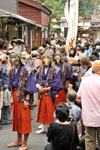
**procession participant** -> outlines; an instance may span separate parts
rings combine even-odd
[[[58,83],[59,79],[57,77],[59,70],[59,68],[54,65],[52,65],[52,58],[49,52],[45,52],[43,56],[42,57],[42,61],[43,65],[39,68],[36,76],[37,82],[38,94],[39,98],[38,107],[38,111],[37,122],[44,124],[42,125],[42,129],[36,132],[37,134],[46,132],[47,130],[47,126],[45,125],[50,125],[51,122],[54,121],[53,112],[54,114],[54,105],[56,97],[57,91],[58,85],[59,87],[59,81]]]
[[[13,96],[13,100],[11,100],[12,104],[12,125],[13,131],[17,131],[17,123],[18,113],[17,115],[18,111],[18,106],[17,97],[18,99],[17,92],[18,85],[20,74],[22,67],[20,59],[21,55],[21,52],[18,48],[17,51],[13,51],[10,55],[10,59],[9,57],[12,66],[13,66],[11,70],[10,71],[9,76],[10,80],[9,87],[10,91],[13,93],[12,98]],[[19,141],[19,136],[18,138],[16,142],[9,144],[8,147],[12,147],[18,145],[22,144],[21,143],[21,141]],[[18,133],[17,137],[18,136],[20,135]]]
[[[37,71],[37,70],[42,64],[40,53],[39,53],[35,50],[31,52],[33,53],[30,55],[32,55],[33,65],[35,70]]]
[[[18,120],[18,103],[17,98],[18,100],[17,92],[19,80],[20,75],[23,64],[22,66],[21,62],[21,58],[20,60],[21,56],[21,52],[18,48],[16,51],[14,51],[11,53],[9,58],[12,66],[12,70],[11,68],[9,75],[10,81],[9,88],[12,93],[12,101],[11,99],[12,107],[12,129],[13,131],[17,131],[18,129],[18,122],[17,124]],[[18,133],[17,134],[17,140],[14,142],[8,145],[8,147],[13,147],[21,145],[22,143],[21,135]]]
[[[24,135],[24,139],[20,148],[18,149],[20,150],[24,150],[22,149],[26,150],[28,148],[27,146],[27,142],[29,135],[32,131],[31,120],[31,110],[34,98],[33,100],[33,97],[35,92],[37,92],[37,90],[34,77],[34,69],[32,65],[30,57],[26,55],[27,60],[28,58],[26,65],[22,68],[19,80],[18,95],[18,128],[17,132],[20,134],[21,138],[23,133]],[[25,59],[25,54],[24,57]]]
[[[63,59],[61,55],[60,51],[57,51],[55,54],[54,58],[55,62],[55,65],[59,67],[60,68],[59,75],[60,73],[60,78],[58,92],[58,96],[56,98],[55,105],[59,104],[61,102],[66,102],[67,98],[66,100],[66,96],[68,88],[68,83],[70,79],[71,81],[72,77],[72,68],[70,64],[69,63],[65,63],[62,59]]]
[[[17,140],[14,142],[8,145],[8,147],[11,147],[22,146],[18,149],[20,150],[24,149],[25,150],[27,149],[27,142],[29,134],[30,133],[32,129],[31,128],[31,114],[30,105],[32,102],[33,94],[36,90],[34,78],[33,73],[33,69],[29,66],[28,65],[24,67],[22,64],[22,63],[25,64],[25,60],[26,62],[29,56],[28,54],[26,55],[22,55],[23,57],[21,61],[21,52],[18,48],[18,50],[13,52],[10,56],[10,60],[12,61],[13,66],[14,66],[10,72],[10,89],[13,93],[12,113],[12,125],[13,131],[16,131],[17,133]],[[24,134],[24,140],[22,143],[22,134]]]

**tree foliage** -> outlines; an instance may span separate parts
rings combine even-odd
[[[80,0],[79,5],[79,12],[80,16],[91,16],[89,15],[93,14],[94,8],[94,4],[93,0]]]
[[[52,17],[57,19],[58,21],[63,15],[64,17],[64,9],[66,0],[36,0],[36,1],[44,3],[45,5],[49,7],[52,11]],[[86,16],[84,17],[89,16],[92,14],[93,14],[94,10],[98,8],[95,8],[100,4],[100,0],[79,0],[79,15],[82,16]]]

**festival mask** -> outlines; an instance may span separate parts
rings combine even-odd
[[[23,51],[21,54],[21,63],[24,65],[26,65],[29,59],[29,55],[30,56],[26,51]]]
[[[58,64],[59,64],[61,60],[61,56],[57,55],[55,55],[55,58],[54,58],[57,63]]]
[[[16,54],[12,53],[9,58],[10,58],[10,62],[12,66],[16,66],[20,63],[20,59]]]
[[[49,57],[45,56],[44,58],[43,56],[43,63],[45,67],[48,67],[50,64],[51,63],[51,59]]]
[[[21,59],[21,63],[24,65],[26,65],[27,61],[27,58],[23,57]]]

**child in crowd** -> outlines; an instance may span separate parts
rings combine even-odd
[[[67,103],[58,103],[60,104],[56,105],[55,109],[55,113],[58,120],[57,123],[53,122],[51,123],[49,128],[48,129],[47,135],[48,139],[48,142],[52,142],[50,144],[46,145],[45,149],[43,150],[76,150],[76,148],[79,143],[78,135],[76,125],[70,123],[69,118],[69,109],[67,105],[65,104]]]

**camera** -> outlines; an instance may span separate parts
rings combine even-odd
[[[80,62],[78,62],[70,64],[74,67],[75,66],[79,66],[80,67],[81,66]]]

